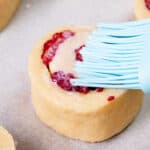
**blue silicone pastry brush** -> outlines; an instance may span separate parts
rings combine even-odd
[[[117,88],[134,89],[141,89],[146,93],[150,93],[150,20],[145,20],[141,21],[137,21],[133,22],[121,23],[108,24],[102,23],[98,24],[95,30],[89,37],[86,44],[86,47],[81,50],[81,53],[83,58],[83,62],[76,62],[75,68],[78,75],[78,78],[70,80],[73,85],[93,87]]]

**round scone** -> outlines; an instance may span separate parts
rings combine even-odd
[[[62,28],[56,29],[55,31],[51,32],[40,41],[36,46],[32,52],[30,57],[29,66],[29,73],[31,81],[32,97],[33,104],[35,109],[36,113],[39,117],[44,123],[63,135],[76,139],[91,142],[101,141],[109,138],[123,130],[128,124],[132,121],[139,111],[141,107],[143,98],[143,93],[139,90],[108,89],[101,88],[97,88],[74,86],[71,84],[70,80],[78,76],[75,71],[74,67],[76,61],[84,61],[80,52],[84,46],[86,40],[89,34],[94,30],[95,26],[91,26],[77,27],[69,26]]]
[[[150,18],[150,0],[135,0],[135,6],[134,11],[135,9],[135,15],[136,19],[139,19]]]
[[[0,0],[0,30],[2,30],[8,23],[10,19],[11,19],[15,12],[19,4],[20,0]]]
[[[0,150],[15,150],[15,145],[13,139],[13,138],[8,132],[8,131],[1,127],[0,128]]]

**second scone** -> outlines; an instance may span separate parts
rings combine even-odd
[[[8,134],[8,131],[2,127],[0,127],[0,150],[15,150],[15,146],[13,138],[9,132]]]
[[[0,31],[6,26],[14,14],[20,2],[20,0],[0,0]]]

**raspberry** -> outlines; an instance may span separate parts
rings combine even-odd
[[[150,0],[145,0],[145,4],[148,9],[150,10]]]

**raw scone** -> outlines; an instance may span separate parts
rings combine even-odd
[[[0,150],[15,150],[15,145],[13,139],[13,138],[8,132],[8,131],[1,127],[0,128]]]
[[[150,18],[150,0],[135,0],[135,6],[134,11],[135,9],[135,15],[136,19],[139,19]]]
[[[15,12],[19,4],[20,0],[0,0],[0,30],[2,30],[8,23],[10,19],[11,19]]]
[[[47,125],[51,127],[55,130],[61,134],[75,139],[79,139],[85,141],[92,142],[101,141],[109,138],[123,130],[135,117],[139,111],[141,107],[143,98],[143,93],[139,90],[106,89],[101,88],[79,87],[74,87],[68,82],[68,78],[77,77],[74,67],[75,61],[84,61],[80,53],[90,32],[92,32],[95,27],[94,26],[80,27],[76,27],[70,26],[68,27],[60,28],[50,33],[39,42],[34,49],[31,54],[29,64],[29,73],[31,81],[32,97],[33,104],[36,112],[40,119]]]

